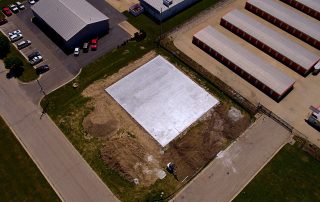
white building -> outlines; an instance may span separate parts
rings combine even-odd
[[[146,12],[154,18],[159,21],[161,21],[165,20],[183,10],[189,6],[195,3],[200,0],[140,0],[140,3],[143,7],[145,11]]]

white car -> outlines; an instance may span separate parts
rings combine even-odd
[[[10,10],[14,13],[18,13],[19,11],[18,7],[16,5],[12,4],[10,5],[9,6]]]
[[[25,8],[25,7],[22,3],[18,1],[18,2],[15,3],[20,10],[24,10]]]
[[[11,36],[10,37],[10,41],[13,42],[17,41],[23,38],[23,35],[21,34],[15,34]]]
[[[36,56],[29,61],[31,65],[35,65],[41,62],[43,59],[41,55],[37,56]]]
[[[29,4],[34,5],[36,3],[35,0],[29,0]]]
[[[24,40],[16,44],[18,49],[20,50],[30,45],[31,45],[31,41],[29,40]]]
[[[19,30],[16,30],[7,34],[10,36],[20,34],[21,34],[21,30],[17,29]]]
[[[78,47],[77,46],[74,50],[74,56],[79,56],[80,52],[80,48]]]

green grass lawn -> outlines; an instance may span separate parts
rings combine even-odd
[[[7,126],[1,117],[0,118],[0,187],[0,201],[28,201],[32,202],[39,201],[61,201],[58,197],[30,158]]]
[[[296,146],[286,145],[261,171],[245,188],[235,199],[234,202],[249,201],[257,201],[261,202],[266,201],[270,201],[307,202],[311,202],[320,201],[320,162],[316,160],[308,154]]]

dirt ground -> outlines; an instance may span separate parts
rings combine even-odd
[[[274,59],[231,32],[219,25],[221,17],[233,9],[238,9],[266,26],[272,29],[317,55],[320,55],[320,51],[307,44],[288,33],[282,30],[244,9],[246,0],[226,0],[221,2],[213,8],[203,13],[170,34],[170,36],[176,47],[211,73],[219,78],[255,105],[262,104],[294,127],[299,131],[305,135],[307,139],[318,146],[320,146],[320,137],[319,132],[306,123],[305,119],[310,111],[308,107],[312,105],[316,106],[319,105],[320,97],[319,89],[320,83],[320,75],[314,76],[310,73],[306,78],[300,75],[278,61]],[[225,66],[192,44],[192,36],[197,32],[209,25],[211,25],[228,37],[255,54],[267,62],[271,64],[289,76],[295,79],[294,89],[282,100],[278,103],[242,78]],[[279,1],[279,3],[294,11],[299,13],[312,21],[317,22],[316,20]]]
[[[154,183],[158,179],[163,177],[165,168],[167,163],[172,162],[176,165],[178,179],[182,180],[192,175],[209,161],[232,140],[239,136],[250,124],[250,118],[245,114],[241,114],[240,110],[221,104],[210,110],[207,113],[176,139],[163,148],[103,89],[125,76],[156,56],[156,52],[151,51],[142,58],[130,64],[112,76],[106,79],[100,80],[89,86],[83,93],[84,96],[93,98],[89,105],[95,109],[83,121],[84,128],[89,135],[105,139],[104,147],[100,150],[102,158],[108,167],[117,171],[129,181],[134,181],[141,185],[148,186]]]

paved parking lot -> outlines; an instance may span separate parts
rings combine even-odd
[[[120,13],[111,6],[107,4],[104,0],[89,0],[94,6],[110,18],[110,28],[109,33],[98,41],[98,49],[95,51],[90,51],[87,53],[80,53],[80,56],[74,58],[73,54],[68,55],[64,52],[44,33],[31,20],[33,15],[29,4],[26,4],[26,9],[8,18],[9,23],[8,23],[0,27],[6,35],[7,33],[17,29],[21,30],[24,37],[23,40],[31,40],[32,44],[21,51],[26,57],[32,52],[36,50],[40,52],[44,59],[45,60],[38,65],[48,64],[51,70],[40,76],[39,82],[35,81],[23,86],[27,93],[33,100],[34,102],[38,102],[43,93],[40,88],[39,83],[45,92],[47,93],[55,89],[61,85],[75,77],[79,73],[80,69],[94,60],[115,48],[129,38],[131,38],[129,34],[121,28],[118,24],[126,19],[125,16]]]

